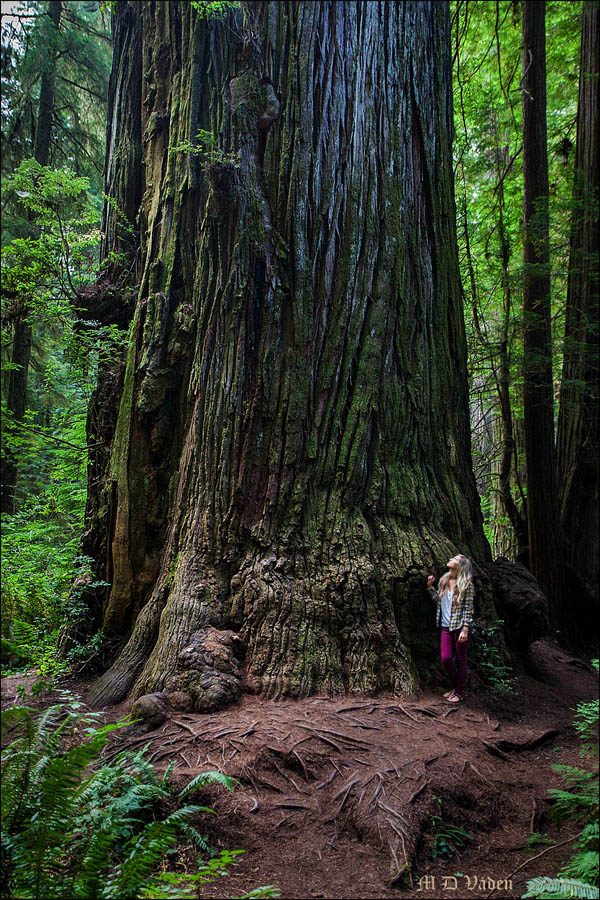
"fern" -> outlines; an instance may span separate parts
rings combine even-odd
[[[598,787],[598,771],[580,769],[576,767],[564,765],[556,765],[551,768],[562,776],[567,789],[552,789],[548,792],[555,802],[552,811],[552,817],[559,821],[563,821],[567,819],[586,822],[597,817],[599,808]]]
[[[99,757],[112,731],[131,723],[128,719],[109,725],[98,725],[98,714],[80,712],[80,704],[67,695],[66,701],[37,714],[29,707],[13,707],[2,713],[2,733],[5,740],[11,738],[2,759],[2,828],[3,898],[95,898],[99,900],[197,896],[197,885],[219,877],[241,851],[224,851],[214,858],[205,838],[190,821],[191,817],[215,811],[200,805],[181,805],[186,796],[213,782],[231,790],[236,782],[221,772],[202,772],[178,793],[170,780],[172,766],[159,778],[146,755],[147,748],[133,754],[121,752],[110,765],[102,765]],[[194,875],[156,871],[168,853],[173,853],[181,836],[204,854]]]
[[[600,859],[599,848],[600,844],[599,823],[595,821],[588,824],[583,830],[576,844],[576,853],[562,869],[559,873],[559,877],[575,878],[594,885],[598,884],[600,876]]]
[[[117,900],[127,900],[132,897],[137,897],[142,889],[148,881],[153,869],[176,844],[179,826],[190,817],[199,811],[198,807],[190,806],[181,808],[170,815],[164,820],[150,823],[139,835],[135,835],[125,846],[124,851],[126,857],[110,876],[100,896]]]
[[[590,884],[598,884],[598,851],[589,850],[576,853],[563,868],[559,873],[559,877],[569,877],[576,878]]]
[[[525,843],[528,848],[532,848],[544,844],[549,845],[554,844],[554,840],[547,835],[539,832],[533,832],[526,839]]]
[[[181,790],[179,797],[184,798],[194,791],[211,783],[218,783],[229,790],[233,790],[237,782],[232,778],[218,771],[208,771],[199,774],[189,782],[190,783]]]
[[[3,845],[11,875],[11,883],[23,897],[57,897],[56,871],[62,868],[60,860],[64,857],[78,812],[75,791],[88,767],[97,757],[107,742],[109,733],[123,724],[106,725],[94,730],[87,740],[61,751],[61,739],[70,731],[74,740],[73,724],[79,718],[76,712],[62,706],[54,706],[47,710],[34,721],[28,708],[13,708],[2,713],[2,730],[5,735],[10,729],[22,732],[4,751],[2,769]]]
[[[560,898],[583,898],[583,900],[592,900],[599,897],[598,888],[575,879],[538,877],[527,881],[527,893],[523,894],[522,898],[537,898],[537,900],[545,900],[545,898],[552,898],[552,900],[560,900]]]
[[[271,885],[266,885],[252,890],[244,894],[238,898],[233,898],[233,900],[260,900],[260,898],[276,898],[280,897],[280,893],[278,889]]]
[[[554,789],[549,792],[554,801],[552,817],[561,822],[567,821],[582,823],[584,827],[575,845],[575,853],[563,867],[556,878],[537,878],[527,882],[528,892],[523,897],[550,898],[568,897],[599,898],[598,886],[600,866],[598,813],[599,809],[598,786],[597,744],[589,743],[598,730],[598,700],[578,704],[576,709],[575,726],[582,744],[581,753],[594,757],[591,768],[586,769],[564,765],[556,765],[552,768],[562,776],[564,788]],[[593,660],[594,668],[599,669],[598,660]]]

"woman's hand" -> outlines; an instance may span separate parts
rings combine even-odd
[[[464,625],[458,637],[458,641],[462,643],[463,642],[467,641],[467,640],[469,636],[469,629],[465,626]]]
[[[435,577],[433,575],[429,575],[427,579],[427,586],[428,588],[433,587],[435,581]]]

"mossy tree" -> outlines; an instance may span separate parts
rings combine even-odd
[[[99,704],[171,688],[181,649],[204,624],[239,632],[245,646],[247,685],[273,697],[322,690],[409,690],[417,681],[412,649],[420,641],[416,624],[430,615],[423,586],[427,566],[441,565],[458,549],[485,563],[489,558],[471,463],[464,331],[456,247],[451,152],[452,123],[449,15],[446,3],[328,2],[243,3],[214,17],[188,3],[126,2],[116,4],[107,190],[116,200],[105,216],[105,252],[118,248],[122,258],[112,275],[127,282],[138,269],[127,360],[102,372],[89,420],[89,444],[105,443],[93,455],[85,548],[111,587],[97,611],[106,635],[122,645],[112,666],[95,684],[91,697]],[[123,218],[140,230],[137,250],[119,236]],[[129,305],[117,290],[111,302],[125,315]],[[191,681],[185,686],[195,700],[202,688]]]

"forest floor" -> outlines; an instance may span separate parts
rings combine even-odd
[[[554,875],[570,856],[578,827],[559,828],[548,821],[548,788],[564,786],[552,764],[582,765],[573,719],[576,703],[597,697],[597,676],[587,662],[564,653],[554,642],[539,641],[532,648],[533,669],[519,677],[518,695],[504,706],[472,691],[461,704],[451,705],[442,699],[443,688],[401,701],[394,696],[325,698],[272,702],[246,695],[239,704],[210,715],[179,713],[149,733],[116,732],[105,753],[107,758],[126,747],[137,749],[148,744],[150,757],[159,771],[174,761],[173,779],[183,787],[199,770],[218,769],[240,780],[239,788],[230,793],[214,785],[192,802],[207,802],[220,814],[202,818],[200,827],[213,847],[246,850],[228,876],[202,888],[202,898],[232,898],[263,884],[276,885],[283,898],[338,898],[342,900],[403,897],[516,898],[524,894],[528,877]],[[467,830],[470,836],[449,859],[439,854],[453,837],[450,825]],[[10,676],[3,680],[3,704],[11,704],[24,677]],[[545,832],[553,842],[529,847],[526,842],[532,832]],[[106,721],[114,721],[129,710],[126,703],[105,710]],[[85,699],[86,683],[76,682],[68,685]]]

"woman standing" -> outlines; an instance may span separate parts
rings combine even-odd
[[[441,661],[451,680],[452,689],[444,695],[445,699],[452,703],[460,702],[463,698],[468,673],[467,664],[467,654],[469,634],[474,617],[474,590],[471,559],[459,553],[447,562],[449,571],[443,575],[439,582],[438,589],[434,588],[435,576],[429,576],[427,580],[427,589],[437,605],[436,624],[441,627],[440,644]]]

